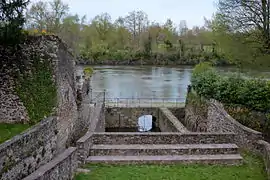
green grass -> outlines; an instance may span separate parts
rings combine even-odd
[[[92,171],[88,174],[84,173],[80,173],[75,176],[75,180],[268,180],[265,172],[262,160],[258,157],[249,154],[245,154],[245,164],[238,166],[227,166],[215,165],[211,166],[203,165],[172,165],[168,166],[164,165],[120,165],[116,166],[104,165],[86,165],[84,168],[90,169]]]
[[[26,124],[2,124],[1,122],[0,127],[0,143],[2,143],[7,140],[18,134],[22,132],[30,127],[30,125]]]

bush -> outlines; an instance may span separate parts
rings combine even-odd
[[[93,68],[89,67],[85,67],[83,71],[83,72],[86,77],[90,77],[93,73]]]
[[[238,75],[222,76],[208,63],[202,63],[197,65],[194,70],[192,76],[191,81],[193,89],[200,95],[208,98],[212,98],[224,103],[229,104],[236,104],[241,105],[250,109],[263,112],[270,112],[270,82],[266,80],[254,79],[247,79],[242,77]]]

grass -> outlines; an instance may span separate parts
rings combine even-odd
[[[205,165],[199,165],[195,164],[191,165],[140,165],[120,165],[116,166],[104,165],[87,165],[83,168],[91,169],[91,173],[80,173],[75,176],[75,180],[267,180],[266,172],[265,174],[264,169],[263,160],[259,157],[247,153],[243,155],[245,159],[245,163],[243,165],[235,166],[229,166],[215,165],[211,166]]]
[[[2,143],[16,135],[22,132],[30,127],[30,125],[28,124],[5,124],[1,123],[0,126],[0,143]]]

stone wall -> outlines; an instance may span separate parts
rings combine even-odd
[[[14,89],[14,84],[12,78],[6,75],[1,75],[0,82],[0,123],[21,123],[28,122],[29,120],[28,114],[25,107],[24,107],[23,103],[15,92]]]
[[[262,133],[258,132],[247,127],[241,124],[231,117],[226,111],[221,103],[217,101],[212,99],[210,100],[206,100],[200,97],[194,92],[190,92],[188,95],[188,98],[186,102],[185,117],[185,124],[187,124],[187,128],[192,131],[203,132],[221,132],[219,133],[228,132],[237,133],[236,143],[243,148],[247,148],[251,150],[255,150],[256,142],[262,138]]]
[[[72,147],[70,147],[61,154],[48,163],[46,165],[42,166],[33,173],[22,180],[49,180],[53,179],[62,180],[69,180],[73,179],[77,166],[76,148]]]
[[[182,108],[175,107],[171,108],[168,108],[177,119],[181,122],[183,122],[185,118],[185,108]]]
[[[267,173],[268,177],[269,180],[270,178],[270,144],[268,142],[261,140],[260,139],[257,143],[257,148],[263,157],[265,165],[265,169]]]
[[[106,128],[110,128],[127,127],[132,127],[130,128],[138,127],[138,119],[140,116],[147,115],[152,115],[159,119],[159,109],[157,108],[146,107],[142,108],[138,107],[133,108],[115,107],[106,107],[105,115],[106,123]],[[158,127],[158,123],[157,121],[157,125]]]
[[[56,117],[50,117],[43,120],[38,124],[34,126],[22,134],[18,135],[11,139],[0,145],[0,174],[1,180],[18,180],[23,178],[30,174],[40,167],[48,162],[56,155],[57,151],[57,121],[58,121]]]
[[[188,93],[186,101],[185,110],[185,117],[182,122],[188,130],[195,132],[207,132],[207,118],[208,106],[207,101],[200,97],[194,93]]]
[[[159,144],[201,144],[208,143],[210,144],[215,143],[219,144],[226,143],[231,143],[234,138],[235,138],[235,134],[231,133],[191,133],[193,132],[187,133],[175,133],[171,132],[171,133],[167,132],[157,133],[151,133],[145,132],[147,133],[137,132],[108,132],[104,133],[95,133],[91,136],[93,144],[154,144],[152,143]]]
[[[76,89],[75,78],[75,60],[71,52],[63,41],[55,35],[47,35],[45,36],[29,36],[24,42],[16,53],[20,54],[20,59],[7,53],[7,57],[3,57],[1,62],[7,67],[3,70],[2,68],[0,73],[1,77],[0,84],[4,84],[6,86],[0,86],[0,92],[1,96],[0,101],[0,122],[6,122],[10,123],[19,122],[25,122],[29,120],[26,110],[23,106],[23,104],[14,91],[14,74],[18,74],[18,72],[30,73],[37,61],[44,62],[52,67],[53,72],[52,77],[57,87],[57,101],[56,114],[59,118],[57,124],[59,133],[57,135],[57,151],[62,152],[70,142],[76,130],[74,127],[77,119]],[[8,63],[10,62],[17,62],[13,65]],[[6,77],[3,82],[2,77]],[[39,58],[34,58],[36,56]]]
[[[211,99],[209,103],[208,110],[208,119],[207,117],[208,122],[207,127],[208,127],[207,131],[210,132],[230,132],[238,134],[236,139],[237,143],[240,147],[245,148],[252,150],[256,149],[256,144],[258,140],[263,139],[262,134],[263,133],[258,132],[243,125],[238,122],[229,115],[225,110],[222,104],[215,100]]]
[[[105,130],[105,104],[100,101],[93,104],[90,104],[90,115],[88,121],[89,121],[88,125],[89,124],[87,132],[76,142],[77,151],[78,161],[79,164],[84,164],[85,161],[89,154],[90,147],[92,146],[92,136],[94,132],[104,132]]]
[[[172,113],[168,108],[160,108],[159,111],[159,117],[158,121],[159,127],[162,132],[180,132],[182,133],[189,132],[186,128]]]

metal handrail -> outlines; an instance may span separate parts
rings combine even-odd
[[[105,98],[105,104],[108,106],[116,106],[116,107],[120,105],[121,106],[130,107],[147,105],[148,106],[157,106],[161,107],[172,106],[177,106],[181,105],[185,103],[185,98]]]

